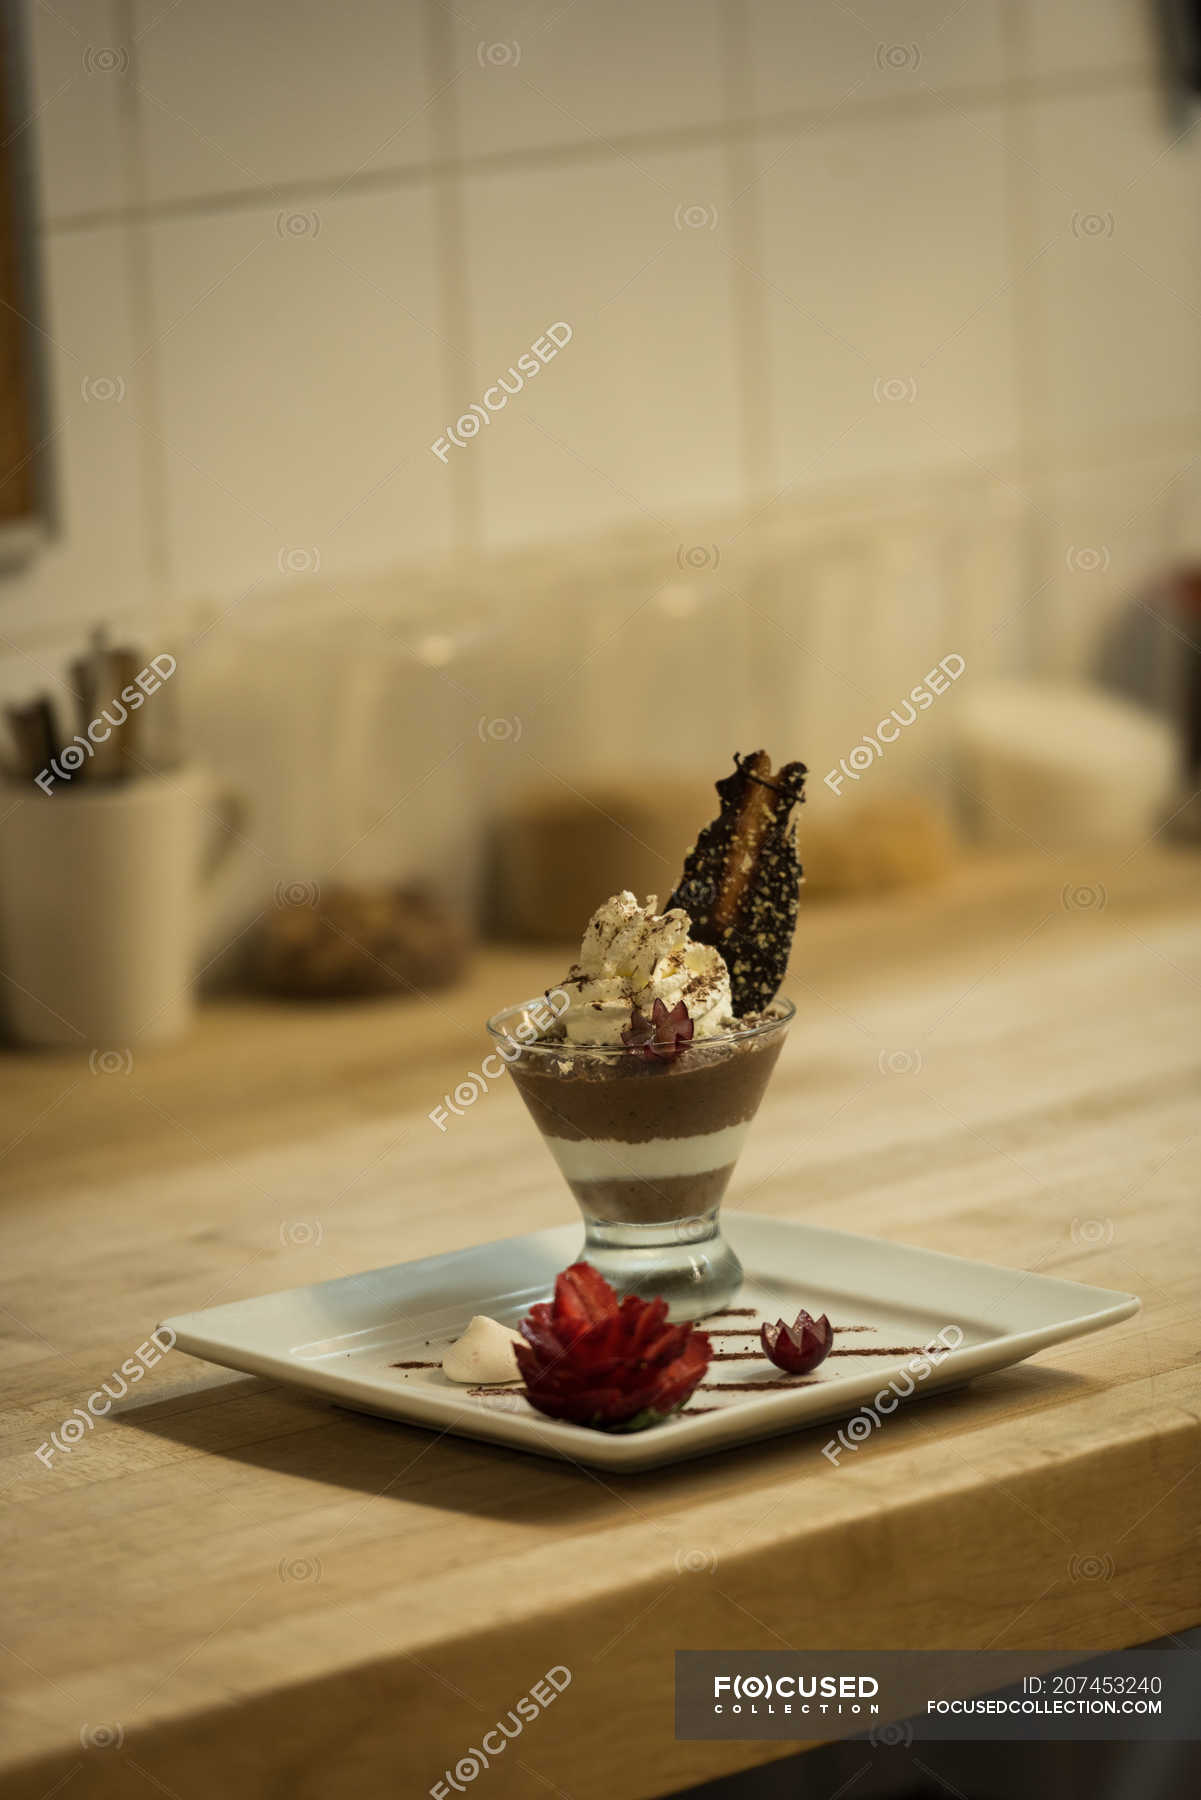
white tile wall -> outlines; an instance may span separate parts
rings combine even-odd
[[[547,0],[457,0],[449,12],[453,49],[453,97],[464,151],[473,155],[551,145],[590,144],[598,148],[631,133],[716,126],[723,108],[721,0],[606,0],[604,5]]]
[[[47,316],[43,341],[50,379],[50,444],[58,469],[58,517],[48,549],[22,575],[0,589],[5,630],[23,635],[33,625],[48,633],[90,626],[104,618],[135,618],[154,613],[148,561],[148,522],[143,480],[143,426],[147,412],[145,365],[137,360],[142,346],[131,310],[128,232],[122,227],[109,227],[52,236],[46,247]]]
[[[768,340],[780,482],[817,486],[998,458],[1014,448],[1016,354],[1008,292],[1004,141],[999,107],[924,114],[899,131],[889,119],[843,122],[793,141],[769,137],[760,148],[764,173],[754,192],[764,220],[761,288]]]
[[[146,185],[152,202],[287,183],[343,180],[357,173],[399,168],[427,158],[431,94],[424,8],[412,0],[356,0],[353,6],[331,5],[325,0],[221,0],[172,6],[163,0],[135,0],[138,95],[144,121]]]
[[[659,523],[670,535],[675,513],[692,505],[723,505],[740,498],[738,401],[730,349],[733,338],[731,266],[725,225],[722,157],[709,151],[640,152],[636,163],[621,159],[567,169],[479,174],[466,181],[467,270],[475,360],[474,389],[459,385],[464,407],[556,320],[571,325],[572,339],[467,449],[454,454],[473,458],[483,484],[485,544],[489,547],[600,526],[628,517]]]
[[[290,573],[342,576],[446,551],[451,540],[449,473],[427,449],[444,420],[441,362],[445,340],[436,279],[436,255],[429,188],[423,185],[297,204],[284,210],[249,209],[157,221],[149,229],[153,313],[159,363],[171,571],[177,590],[222,595]]]
[[[1201,210],[1198,206],[1197,145],[1171,145],[1158,96],[1150,85],[1125,93],[1035,103],[1032,138],[1035,232],[1042,254],[1033,275],[1042,322],[1041,411],[1037,427],[1070,454],[1124,431],[1196,417],[1201,396]]]
[[[53,6],[30,5],[25,8],[24,31],[32,59],[29,100],[37,146],[41,210],[46,219],[116,207],[126,200],[126,168],[121,114],[127,87],[129,52],[120,37],[117,6],[109,0],[57,0]]]
[[[853,503],[861,535],[903,488],[943,532],[960,581],[875,564],[875,605],[938,587],[987,662],[1019,667],[1035,653],[1072,667],[1091,644],[1066,590],[1032,603],[1045,556],[1095,472],[1186,467],[1201,422],[1201,144],[1171,140],[1149,62],[1148,9],[1130,0],[814,0],[618,0],[292,1],[22,0],[35,57],[31,133],[37,154],[65,537],[51,554],[0,589],[0,630],[19,639],[110,606],[219,609],[314,557],[333,582],[459,551],[561,541],[616,524],[644,527],[663,548],[718,539],[731,512],[749,504],[761,532],[785,506]],[[440,463],[428,446],[555,319],[571,323],[574,339],[475,440]],[[783,621],[800,636],[837,632],[838,572]],[[1177,547],[1196,536],[1196,484],[1181,479],[1159,529]],[[982,484],[1013,487],[1013,530],[965,499]],[[81,389],[84,378],[125,379],[126,400],[104,407]]]
[[[855,5],[834,3],[799,6],[792,0],[747,0],[753,75],[753,97],[756,110],[770,113],[813,108],[832,113],[864,100],[907,98],[940,90],[997,85],[1004,74],[1003,0],[970,0],[964,5],[948,5],[945,0],[856,0]]]
[[[1150,67],[1155,57],[1154,7],[1145,0],[1087,0],[1039,0],[1027,10],[1032,72],[1049,75]]]

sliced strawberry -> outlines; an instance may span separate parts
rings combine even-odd
[[[576,1263],[557,1277],[554,1300],[534,1306],[520,1327],[524,1342],[516,1347],[516,1357],[531,1405],[550,1417],[603,1430],[639,1429],[660,1420],[685,1402],[705,1373],[711,1353],[708,1337],[690,1325],[668,1324],[666,1302],[629,1296],[619,1303],[613,1290],[590,1264]]]

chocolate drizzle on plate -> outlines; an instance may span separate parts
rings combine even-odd
[[[738,1393],[752,1397],[760,1391],[797,1388],[810,1385],[820,1385],[819,1377],[796,1377],[790,1378],[782,1376],[761,1381],[733,1382],[719,1382],[701,1381],[696,1391],[709,1391]]]
[[[712,1327],[706,1321],[703,1328],[710,1337],[742,1337],[759,1335],[759,1325],[744,1327]],[[832,1328],[835,1335],[842,1333],[874,1331],[876,1327],[860,1324],[837,1325]],[[724,1317],[729,1315],[723,1313],[710,1315],[710,1317]],[[745,1309],[749,1315],[753,1314],[753,1309]]]
[[[916,1345],[901,1346],[897,1345],[872,1346],[868,1347],[850,1347],[829,1350],[828,1356],[838,1356],[918,1355],[926,1353],[929,1347]],[[768,1361],[762,1350],[718,1350],[711,1353],[711,1362],[738,1360]]]
[[[763,1364],[765,1373],[749,1369],[742,1379],[702,1379],[694,1392],[749,1399],[761,1394],[823,1384],[822,1375],[765,1374],[772,1366],[761,1347],[741,1349],[712,1349],[710,1361],[715,1375],[717,1363],[739,1361]],[[732,1307],[721,1310],[696,1323],[713,1338],[748,1338],[758,1336],[758,1310],[752,1307]],[[832,1347],[828,1357],[899,1357],[929,1354],[936,1346],[913,1344],[875,1344]],[[522,1385],[513,1382],[467,1386],[465,1396],[501,1402],[507,1410],[522,1410],[526,1397]],[[711,1404],[686,1405],[671,1418],[685,1419],[725,1410],[729,1404],[725,1400]],[[880,1328],[864,1323],[846,1323],[833,1326],[835,1336],[852,1333],[874,1333]],[[401,1370],[440,1369],[441,1363],[429,1361],[404,1361],[388,1365]],[[741,1318],[757,1322],[743,1326],[709,1327],[707,1318]]]

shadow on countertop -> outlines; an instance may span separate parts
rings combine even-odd
[[[808,1482],[835,1482],[848,1468],[865,1470],[937,1431],[940,1459],[962,1439],[968,1465],[972,1435],[999,1422],[1070,1403],[1092,1384],[1083,1376],[1037,1363],[1025,1363],[907,1403],[882,1430],[836,1468],[820,1454],[835,1425],[828,1422],[653,1470],[620,1474],[343,1408],[312,1394],[250,1376],[115,1414],[122,1426],[222,1460],[388,1500],[508,1522],[519,1504],[531,1523],[544,1511],[556,1522],[601,1523],[636,1509],[656,1511],[703,1504],[738,1486],[764,1487],[794,1476],[800,1496]]]

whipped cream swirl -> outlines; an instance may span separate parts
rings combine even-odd
[[[712,947],[689,939],[690,916],[680,907],[659,915],[656,895],[650,895],[641,907],[632,892],[624,891],[605,902],[592,917],[585,932],[579,959],[560,984],[572,998],[562,1017],[567,1039],[577,1044],[620,1045],[635,1006],[647,1017],[658,999],[670,1010],[683,1001],[693,1022],[693,1039],[712,1038],[729,1028],[733,1021],[729,975],[722,955]]]

